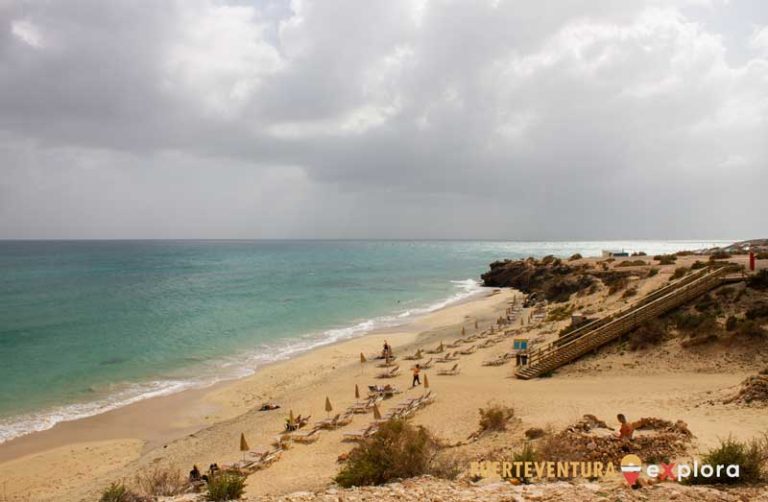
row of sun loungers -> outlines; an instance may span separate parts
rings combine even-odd
[[[378,429],[382,423],[394,418],[407,418],[421,408],[433,402],[436,396],[429,391],[420,397],[406,399],[391,409],[380,419],[374,421],[364,428],[358,430],[346,432],[342,435],[344,440],[360,441],[374,434]]]
[[[484,366],[499,366],[505,364],[515,357],[515,354],[511,352],[508,352],[502,355],[501,355],[494,359],[485,360],[482,364]]]
[[[458,360],[458,355],[459,355],[458,351],[454,351],[456,352],[446,354],[445,356],[435,359],[436,364],[437,363],[445,363],[454,361]]]

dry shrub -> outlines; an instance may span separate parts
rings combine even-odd
[[[768,436],[746,442],[737,441],[730,437],[721,441],[719,446],[709,451],[702,459],[702,464],[717,465],[739,465],[739,476],[734,478],[726,476],[723,472],[721,476],[714,475],[710,477],[694,476],[688,479],[689,483],[694,485],[709,484],[745,484],[762,482],[768,477]]]
[[[760,322],[753,320],[745,320],[739,323],[738,330],[738,334],[745,337],[754,338],[760,338],[764,337],[768,334],[762,326]]]
[[[717,251],[709,255],[709,261],[724,260],[732,257],[730,254],[724,251]]]
[[[505,431],[507,425],[512,418],[514,418],[514,409],[503,405],[490,403],[486,408],[479,409],[480,419],[479,424],[480,432],[497,431]]]
[[[343,487],[378,485],[397,479],[409,478],[429,473],[434,459],[439,449],[439,443],[425,428],[413,426],[402,420],[390,420],[382,425],[377,432],[354,448],[350,453],[347,461],[334,480]]]
[[[628,289],[622,294],[622,298],[624,299],[628,299],[637,295],[638,291],[637,287],[633,287]]]
[[[167,466],[158,466],[153,468],[139,472],[135,477],[135,484],[141,493],[148,496],[172,496],[184,493],[188,485],[186,477],[182,475],[180,470]]]
[[[629,336],[629,348],[632,350],[636,350],[650,346],[657,345],[665,339],[666,335],[664,324],[657,320],[653,320],[643,324],[634,330]]]
[[[689,269],[686,267],[677,267],[674,272],[670,277],[670,280],[676,280],[681,278],[685,276],[687,273]]]
[[[762,290],[768,289],[768,269],[764,269],[749,277],[747,281],[747,285],[751,288],[755,289]]]
[[[675,263],[677,259],[678,258],[674,255],[657,255],[653,257],[654,260],[659,262],[660,265],[670,265]]]

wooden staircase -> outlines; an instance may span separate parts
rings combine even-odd
[[[727,276],[730,268],[722,267],[713,270],[708,268],[702,269],[649,294],[630,306],[603,318],[592,322],[571,332],[542,348],[531,352],[528,365],[518,369],[515,374],[519,378],[527,380],[545,374],[565,365],[623,335],[643,324],[664,314],[726,282],[733,279]]]

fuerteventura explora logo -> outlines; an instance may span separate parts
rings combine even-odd
[[[642,461],[637,455],[629,454],[622,458],[621,463],[621,472],[631,487],[636,484],[642,469]]]
[[[678,464],[672,463],[650,464],[643,468],[642,460],[636,454],[630,454],[622,457],[620,468],[623,475],[630,486],[635,486],[638,482],[640,476],[643,471],[648,478],[662,481],[666,480],[679,482],[691,476],[695,478],[712,478],[721,479],[725,477],[730,478],[738,478],[740,474],[740,468],[738,464],[723,465],[699,464],[697,460],[690,464]]]

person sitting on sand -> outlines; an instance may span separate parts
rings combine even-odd
[[[196,482],[201,480],[201,474],[197,466],[193,464],[193,469],[190,471],[189,476],[189,481],[192,482]]]
[[[280,405],[272,403],[264,403],[259,409],[259,411],[269,411],[273,410],[281,408],[280,407]]]
[[[412,387],[414,387],[421,384],[419,375],[420,373],[420,366],[421,365],[417,364],[412,368],[413,376]]]
[[[632,424],[628,422],[625,416],[621,413],[616,416],[621,425],[620,428],[618,438],[627,441],[631,441],[634,432],[634,428]]]

